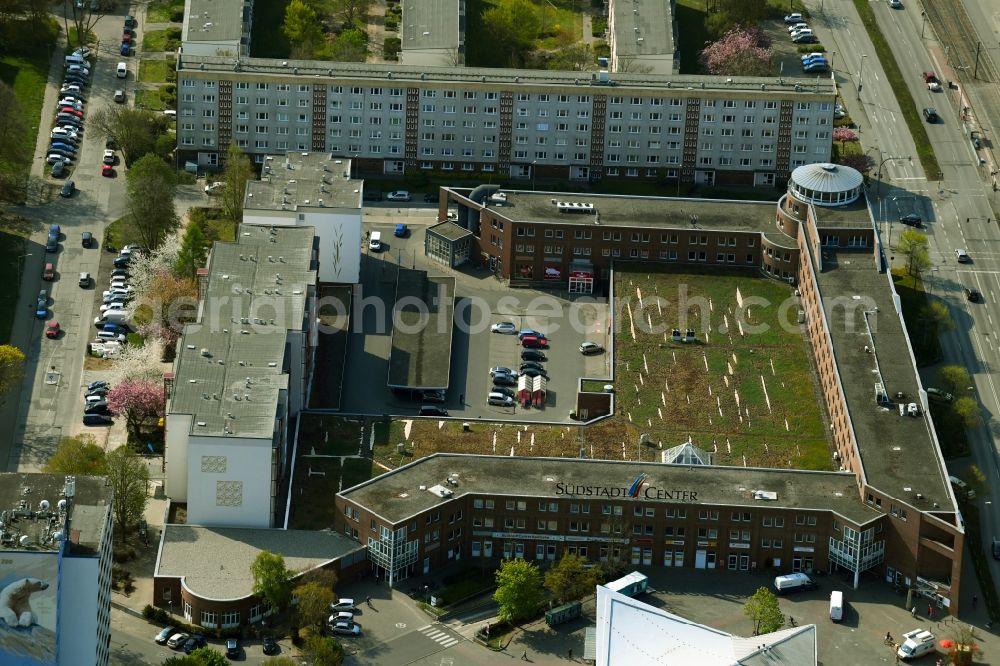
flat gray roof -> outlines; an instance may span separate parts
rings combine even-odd
[[[823,248],[823,271],[816,275],[831,334],[836,362],[852,423],[856,434],[865,476],[870,485],[926,511],[933,511],[935,502],[942,511],[951,511],[952,504],[947,472],[942,468],[937,444],[929,414],[913,417],[900,414],[896,404],[882,406],[876,402],[876,383],[880,377],[887,393],[894,401],[898,392],[904,393],[903,403],[920,402],[915,368],[908,341],[894,305],[890,274],[876,271],[872,249],[840,253],[834,248]]]
[[[93,557],[99,554],[110,509],[113,493],[105,477],[76,475],[29,473],[0,473],[0,511],[4,516],[0,531],[13,540],[0,542],[0,561],[5,553],[56,552],[65,542],[68,556]],[[58,516],[58,502],[66,496],[68,478],[73,478],[67,525],[71,533],[63,543],[51,537],[53,532],[63,530],[62,524],[49,525],[49,515]],[[20,545],[20,537],[28,537],[25,546]],[[48,509],[42,510],[41,501],[48,501]]]
[[[351,178],[351,159],[335,158],[325,153],[289,152],[282,156],[266,156],[260,179],[248,182],[244,208],[255,210],[296,210],[302,207],[319,208],[341,208],[360,209],[363,184],[362,180]]]
[[[808,99],[818,94],[830,99],[837,94],[835,83],[828,78],[780,77],[739,77],[647,74],[641,73],[611,73],[609,83],[599,83],[597,73],[548,70],[522,70],[518,69],[412,66],[398,64],[368,64],[302,60],[284,60],[257,58],[237,58],[226,56],[202,56],[181,53],[178,59],[178,71],[199,79],[199,72],[212,73],[209,78],[218,79],[220,73],[231,79],[254,78],[272,75],[283,81],[297,79],[304,83],[319,81],[326,84],[340,80],[348,82],[359,80],[370,82],[381,80],[384,87],[393,86],[393,81],[413,83],[422,87],[430,87],[435,83],[451,83],[464,88],[474,88],[476,83],[487,84],[493,89],[498,84],[510,84],[512,90],[519,90],[526,86],[541,86],[540,91],[552,86],[575,87],[588,94],[611,94],[616,88],[640,91],[644,88],[666,97],[701,97],[704,90],[713,91],[716,98],[722,91],[749,98],[776,99]]]
[[[665,491],[690,491],[696,495],[677,500],[687,504],[722,505],[833,511],[859,524],[882,515],[860,501],[855,474],[737,467],[670,465],[654,463],[561,458],[518,457],[437,453],[421,459],[340,493],[345,498],[365,507],[393,524],[403,523],[412,516],[447,501],[426,489],[441,485],[452,491],[455,497],[466,495],[552,498],[597,501],[629,497],[571,496],[557,492],[557,484],[568,486],[594,486],[627,489],[640,473],[644,473],[649,487]],[[753,491],[775,492],[774,500],[754,500]],[[458,480],[456,485],[448,485],[449,476]]]
[[[337,532],[326,530],[316,531],[296,530],[206,527],[181,524],[166,524],[164,529],[154,575],[158,576],[183,578],[185,586],[201,598],[228,600],[244,598],[252,594],[253,584],[251,565],[258,554],[263,551],[283,555],[286,568],[297,573],[302,573],[365,548],[361,545]]]
[[[459,0],[402,0],[401,47],[404,51],[412,49],[457,49],[460,43],[459,28]]]
[[[663,54],[673,54],[675,50],[671,0],[616,0],[610,4],[613,15],[616,53],[620,56],[643,56]]]
[[[243,34],[243,0],[186,0],[182,41],[239,41]]]
[[[276,408],[282,391],[287,389],[288,377],[284,366],[287,331],[302,330],[309,288],[317,283],[313,263],[314,229],[310,227],[272,227],[260,225],[240,225],[236,242],[216,242],[209,258],[207,285],[204,289],[197,323],[186,325],[178,347],[174,386],[167,410],[168,414],[193,414],[191,434],[270,438],[274,432]]]
[[[397,278],[395,303],[393,309],[393,327],[387,386],[392,387],[420,389],[447,389],[449,382],[454,310],[455,277],[428,276],[425,272],[400,267]]]
[[[471,231],[453,222],[447,221],[428,227],[427,230],[450,241],[455,241],[465,237],[473,235]]]

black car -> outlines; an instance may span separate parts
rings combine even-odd
[[[275,640],[271,637],[265,637],[262,642],[263,652],[266,655],[272,655],[277,654],[280,650],[279,646]]]
[[[66,165],[62,162],[56,162],[52,167],[51,176],[55,178],[61,178],[66,176],[68,171]]]
[[[110,415],[100,414],[83,414],[83,425],[88,426],[108,426],[113,425],[113,420]]]
[[[120,256],[114,259],[113,264],[115,268],[124,268],[129,266],[130,258],[127,256],[124,257]]]
[[[915,227],[922,227],[922,218],[915,213],[911,213],[906,215],[899,218],[899,222],[905,225]]]
[[[111,275],[112,278],[117,277],[122,277],[129,278],[130,274],[127,268],[116,268],[112,270]]]
[[[995,560],[1000,560],[1000,540],[994,538],[991,547],[991,551],[992,555]]]
[[[521,352],[521,357],[522,361],[544,362],[548,359],[542,351],[533,349],[526,349]]]
[[[154,641],[158,644],[165,644],[170,637],[177,632],[177,628],[173,626],[168,626],[163,629],[154,637]]]
[[[109,136],[106,137],[105,146],[106,149],[115,149],[115,141],[113,137],[109,135]]]
[[[92,391],[101,388],[109,388],[109,382],[102,380],[96,380],[87,385],[87,391]]]
[[[973,288],[966,288],[965,291],[966,297],[969,302],[979,302],[981,299],[981,294],[977,289]]]
[[[518,370],[523,374],[524,371],[528,369],[536,369],[544,372],[544,367],[541,363],[532,361],[528,361],[521,364]]]
[[[84,410],[85,415],[99,414],[100,415],[110,415],[110,412],[107,401],[102,399],[100,401],[87,404]]]
[[[923,107],[923,113],[925,120],[929,123],[937,123],[940,119],[937,113],[935,108],[931,107]]]
[[[516,397],[515,392],[511,389],[507,387],[501,386],[494,386],[490,391],[494,393],[499,393],[507,397],[514,398]]]
[[[75,182],[71,180],[65,182],[60,192],[60,196],[67,198],[72,197],[75,191]],[[54,251],[55,247],[54,249],[48,251]],[[58,242],[58,239],[55,240]]]
[[[363,200],[368,201],[383,201],[383,195],[381,191],[375,190],[365,190],[363,196]]]
[[[238,659],[241,653],[238,641],[237,639],[228,639],[226,642],[226,654],[227,658],[232,659]]]
[[[194,634],[187,639],[182,648],[186,654],[190,654],[195,650],[205,646],[206,642],[205,637],[199,634]]]
[[[88,389],[85,394],[85,397],[98,396],[106,396],[109,390],[108,386],[99,386],[92,389]]]
[[[494,386],[512,386],[516,384],[517,380],[513,376],[506,374],[497,374],[493,376],[492,381]]]
[[[435,405],[421,405],[419,412],[419,416],[447,416],[448,412],[445,408]]]
[[[87,248],[92,247],[93,243],[93,234],[87,230],[82,233],[82,247]]]
[[[429,203],[434,203],[439,201],[439,193],[428,193],[423,196],[423,201]]]
[[[548,380],[548,374],[542,369],[531,367],[522,370],[521,375],[533,378],[536,377],[541,376]]]

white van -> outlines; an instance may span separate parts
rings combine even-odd
[[[777,576],[774,580],[774,587],[777,594],[781,595],[799,591],[816,589],[817,585],[805,573],[793,573]]]
[[[378,230],[371,233],[369,244],[369,250],[375,252],[381,251],[381,234]]]
[[[77,65],[89,68],[89,62],[82,56],[76,53],[69,55],[64,58],[65,66],[68,67],[71,65]]]
[[[840,591],[832,591],[830,597],[830,609],[829,607],[830,619],[834,622],[840,622],[843,618],[843,593]]]
[[[936,641],[935,637],[931,632],[919,628],[905,633],[902,635],[903,641],[897,651],[897,656],[904,660],[916,659],[935,650],[935,645]]]

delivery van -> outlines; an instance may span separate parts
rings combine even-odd
[[[369,244],[369,250],[374,252],[378,252],[382,249],[381,240],[381,234],[378,230],[371,233]]]
[[[801,591],[814,589],[818,586],[805,573],[794,573],[778,576],[774,580],[774,584],[775,592],[779,595],[787,594]]]
[[[830,597],[830,608],[829,606],[830,619],[834,622],[840,622],[843,618],[843,593],[840,591],[832,591]]]

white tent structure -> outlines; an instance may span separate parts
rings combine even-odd
[[[668,449],[661,454],[661,462],[667,464],[690,465],[712,465],[712,454],[693,445],[691,438],[685,443]]]

